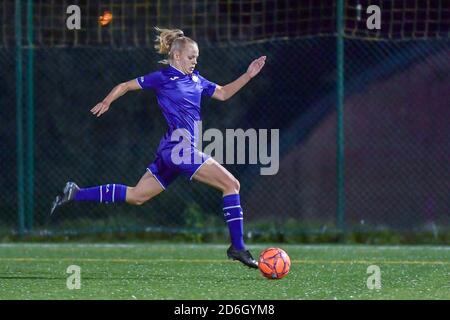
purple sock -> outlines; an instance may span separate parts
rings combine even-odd
[[[231,194],[223,197],[223,206],[224,218],[228,225],[231,241],[234,248],[238,250],[242,250],[245,249],[245,246],[243,238],[243,213],[242,209],[240,205],[240,198],[239,194]]]
[[[95,202],[106,203],[125,202],[126,198],[126,194],[127,186],[119,184],[109,184],[105,185],[88,188],[81,188],[76,194],[73,201],[90,201]]]

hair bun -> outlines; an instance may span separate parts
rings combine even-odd
[[[171,57],[174,48],[182,48],[186,43],[190,43],[197,44],[193,40],[185,36],[183,31],[179,29],[167,29],[156,27],[154,28],[158,33],[155,40],[155,46],[154,46],[158,53],[163,54],[167,54]],[[159,62],[166,64],[168,63],[168,59],[166,59]]]

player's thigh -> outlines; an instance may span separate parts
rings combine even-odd
[[[192,178],[198,181],[204,183],[222,191],[226,191],[234,193],[239,191],[239,182],[231,173],[215,160],[213,158],[209,158],[200,168]]]
[[[130,195],[130,198],[141,200],[145,201],[150,199],[162,192],[164,189],[152,174],[147,171],[141,178],[135,187],[131,188],[127,193],[127,199]]]

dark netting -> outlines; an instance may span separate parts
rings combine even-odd
[[[228,102],[205,99],[202,105],[203,129],[215,128],[225,134],[226,129],[279,129],[279,172],[275,175],[264,176],[259,173],[263,165],[224,164],[241,182],[241,196],[249,234],[277,233],[282,237],[307,233],[332,234],[337,230],[337,144],[345,142],[345,224],[350,231],[431,231],[436,234],[449,227],[450,153],[449,98],[450,76],[449,8],[446,1],[429,1],[412,9],[403,1],[359,1],[363,9],[370,4],[380,4],[384,23],[381,31],[368,31],[363,21],[368,15],[359,9],[357,1],[345,1],[344,77],[345,81],[344,117],[345,141],[337,140],[337,94],[336,1],[228,1],[194,2],[112,1],[107,4],[94,1],[73,1],[82,8],[84,28],[78,33],[66,30],[64,23],[68,1],[34,1],[33,19],[34,37],[31,43],[27,37],[26,1],[22,1],[22,49],[16,48],[15,1],[7,0],[1,3],[0,26],[0,139],[0,188],[0,236],[8,236],[23,230],[40,234],[67,233],[78,234],[115,231],[170,231],[194,235],[211,231],[226,232],[222,216],[220,192],[181,177],[165,192],[142,206],[73,203],[60,209],[52,220],[48,218],[51,203],[66,181],[72,180],[83,186],[118,183],[134,186],[152,159],[167,126],[151,91],[131,92],[113,103],[110,111],[97,120],[88,111],[117,84],[156,70],[161,57],[153,50],[154,26],[178,27],[200,42],[199,70],[204,77],[220,84],[229,83],[244,72],[251,61],[261,55],[267,55],[267,62],[261,74]],[[114,24],[104,28],[98,26],[98,14],[107,9],[114,11]],[[29,50],[33,52],[32,80],[27,74]],[[34,114],[29,113],[30,82],[33,86]],[[20,52],[22,56],[22,79],[17,78]],[[27,143],[32,137],[33,149]]]

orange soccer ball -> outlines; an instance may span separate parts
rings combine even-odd
[[[99,23],[101,26],[105,26],[111,22],[113,17],[112,13],[109,11],[105,11],[99,18]]]
[[[286,276],[289,272],[291,263],[289,257],[285,251],[279,248],[267,248],[260,254],[258,266],[263,276],[269,279],[280,279]]]

